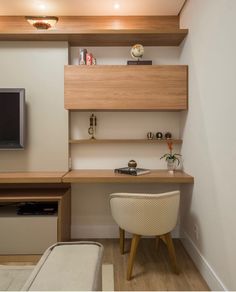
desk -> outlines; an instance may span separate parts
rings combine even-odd
[[[125,175],[116,173],[114,173],[114,170],[94,170],[89,169],[87,170],[73,170],[64,175],[62,179],[63,183],[178,183],[183,184],[190,183],[194,183],[194,178],[191,176],[181,171],[176,171],[172,174],[166,170],[151,170],[151,172],[147,174],[138,176]]]
[[[39,187],[41,183],[42,184],[49,184],[62,185],[66,183],[133,183],[170,183],[189,184],[194,183],[194,178],[191,176],[181,171],[176,171],[172,174],[165,170],[151,170],[151,173],[139,176],[126,175],[114,173],[114,170],[110,169],[103,170],[99,169],[82,169],[80,170],[72,170],[68,172],[4,172],[0,173],[0,186],[4,184],[8,185],[15,184],[38,184]]]
[[[193,177],[181,171],[176,171],[172,174],[165,170],[151,170],[151,173],[139,176],[124,175],[115,173],[112,169],[108,170],[86,170],[73,170],[69,172],[12,172],[0,173],[0,203],[7,202],[47,201],[58,201],[58,241],[70,239],[70,207],[70,183],[144,183],[187,184],[191,184],[195,181]],[[0,262],[11,261],[17,261],[26,260],[32,261],[32,255],[17,256],[10,255],[8,256],[0,256]]]

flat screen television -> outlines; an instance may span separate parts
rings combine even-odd
[[[0,149],[23,149],[25,145],[25,89],[21,88],[0,88]]]

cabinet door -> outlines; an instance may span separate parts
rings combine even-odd
[[[5,216],[3,214],[0,218],[0,228],[1,232],[0,241],[0,255],[11,255],[15,254],[19,255],[26,254],[42,254],[48,247],[57,242],[57,225],[58,217],[53,215],[43,216],[28,216],[9,215]]]
[[[132,66],[110,66],[105,65],[101,66],[65,66],[65,108],[71,110],[162,110],[186,110],[188,102],[187,81],[188,77],[187,66],[147,66],[140,65]]]

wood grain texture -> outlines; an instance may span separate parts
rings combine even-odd
[[[179,16],[61,16],[55,28],[46,31],[38,30],[28,24],[24,17],[20,16],[0,16],[0,40],[21,41],[67,41],[74,46],[130,46],[136,43],[140,43],[151,46],[157,45],[162,46],[178,46],[186,36],[189,30],[184,29],[179,29]]]
[[[158,253],[155,248],[155,238],[151,239],[141,238],[139,244],[136,255],[132,274],[134,278],[130,281],[126,281],[126,275],[131,239],[127,239],[125,243],[126,247],[125,254],[121,256],[119,245],[119,239],[93,239],[104,245],[104,251],[103,262],[113,264],[114,266],[114,277],[115,291],[209,291],[209,288],[183,247],[179,239],[174,239],[177,260],[179,264],[179,268],[180,272],[179,275],[174,274],[169,263],[168,251],[165,245],[161,241],[159,248]]]
[[[89,169],[85,170],[73,170],[69,172],[63,177],[63,181],[69,183],[193,183],[195,178],[181,171],[175,171],[174,174],[170,174],[167,170],[151,170],[151,173],[145,174],[146,175],[134,176],[115,173],[114,174],[114,170],[103,170]]]
[[[76,140],[73,139],[69,140],[70,145],[71,144],[94,144],[113,143],[118,143],[116,144],[123,143],[138,143],[157,144],[161,144],[169,142],[173,142],[173,144],[182,144],[182,139],[168,139],[170,140],[163,139],[157,140],[159,139],[80,139]]]
[[[40,260],[41,256],[42,255],[0,255],[0,264],[4,264],[13,265],[17,264],[18,265],[36,265],[39,260]]]
[[[127,272],[127,276],[126,278],[128,281],[131,280],[132,273],[135,257],[135,256],[137,252],[138,244],[141,237],[140,235],[133,234],[131,245],[131,247],[128,263]]]
[[[163,66],[142,66],[102,65],[100,66],[65,66],[65,108],[69,110],[161,110],[186,110],[188,97],[187,86],[187,66],[179,66],[175,65]]]
[[[62,183],[63,182],[59,183],[1,183],[0,185],[0,189],[66,189],[70,188],[70,184]]]
[[[62,179],[63,175],[67,172],[0,172],[0,184],[7,183],[15,184],[16,183],[62,183]]]
[[[65,192],[64,192],[60,199],[58,203],[58,241],[69,241],[71,238],[71,190],[69,189]]]
[[[174,239],[177,259],[179,263],[180,272],[179,275],[175,275],[172,271],[168,262],[168,255],[166,247],[160,243],[158,253],[155,248],[155,240],[142,238],[139,243],[139,247],[137,251],[133,273],[135,277],[132,281],[126,281],[126,270],[129,254],[120,255],[119,243],[118,239],[93,239],[96,241],[100,242],[104,247],[103,263],[107,264],[108,263],[114,265],[114,277],[115,291],[210,291],[208,286],[198,271],[182,245],[180,239]],[[2,264],[15,265],[17,261],[19,265],[23,265],[36,264],[39,259],[39,256],[0,256],[0,263]],[[126,243],[128,251],[130,247],[130,240],[127,238]]]
[[[0,189],[0,202],[11,202],[16,201],[20,202],[25,201],[56,201],[60,200],[66,191],[65,189],[56,188],[54,189],[27,189],[21,188],[23,189]]]
[[[179,274],[179,271],[177,263],[175,248],[175,246],[174,246],[172,238],[171,233],[168,233],[164,235],[165,239],[166,239],[166,243],[169,255],[169,256],[173,270],[176,274]]]
[[[123,254],[124,254],[124,249],[125,235],[125,230],[124,230],[119,227],[120,241],[120,253]]]

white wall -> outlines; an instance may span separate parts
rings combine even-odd
[[[110,193],[122,191],[125,192],[148,192],[153,193],[170,190],[179,189],[179,185],[143,184],[73,184],[72,189],[72,238],[107,237],[118,237],[117,227],[111,218],[108,197]],[[89,145],[71,145],[72,168],[77,169],[111,169],[126,166],[129,159],[135,159],[140,167],[153,169],[158,168],[166,168],[166,163],[159,158],[168,150],[166,145],[128,144],[110,144]],[[180,113],[176,112],[169,113],[163,112],[95,112],[98,122],[96,138],[146,138],[147,132],[151,131],[155,133],[159,131],[164,132],[168,131],[172,132],[174,138],[180,138]],[[131,59],[129,47],[91,47],[87,50],[92,52],[97,59],[97,64],[118,65],[125,65],[127,61]],[[180,48],[171,48],[145,47],[144,59],[149,59],[153,60],[153,64],[179,64]],[[70,137],[73,139],[83,138],[84,139],[88,138],[89,117],[91,113],[85,112],[73,112],[71,115]],[[78,64],[79,48],[71,48],[71,64]],[[180,146],[175,146],[175,151],[180,151]]]
[[[120,144],[106,143],[93,145],[92,144],[82,145],[74,144],[71,146],[72,166],[73,169],[84,169],[88,168],[108,169],[126,166],[128,161],[132,159],[137,160],[139,167],[149,168],[153,169],[166,167],[166,162],[159,158],[168,151],[167,144],[142,144],[126,143]],[[123,139],[127,138],[136,139],[146,139],[147,132],[151,131],[156,134],[159,130],[164,133],[171,132],[174,138],[179,138],[179,121],[180,113],[149,112],[96,112],[97,122],[96,137],[102,139]],[[71,114],[71,139],[87,139],[91,137],[88,135],[89,119],[91,113],[74,113]],[[179,145],[175,145],[175,150],[179,152]]]
[[[236,23],[236,0],[189,0],[181,16],[181,26],[190,30],[186,41],[183,46],[181,56],[181,62],[189,64],[189,112],[182,115],[183,131],[183,140],[182,153],[185,159],[184,169],[195,177],[194,189],[184,188],[185,193],[182,198],[185,203],[183,210],[183,233],[186,245],[195,257],[196,262],[213,290],[224,289],[236,290],[236,279],[235,275],[236,251],[235,247],[236,239],[236,214],[235,210],[236,204],[236,150],[235,128],[236,122],[235,110],[236,106],[236,92],[235,88],[236,68],[236,35],[235,31]],[[197,240],[194,231],[195,223],[197,226],[199,235]]]
[[[5,88],[26,88],[27,120],[26,146],[25,150],[7,150],[0,150],[0,171],[62,171],[68,169],[68,145],[67,141],[68,133],[68,114],[64,107],[64,65],[68,63],[68,50],[67,43],[63,42],[0,42],[0,87]]]

